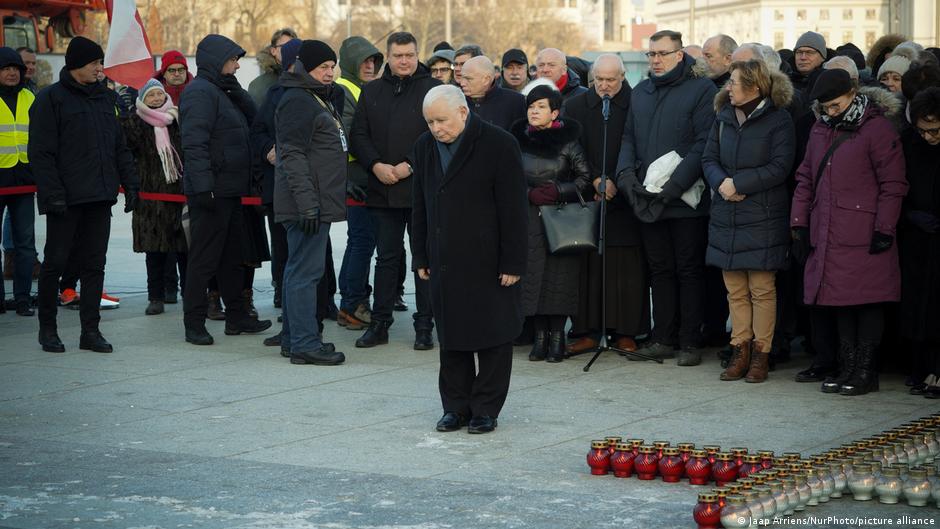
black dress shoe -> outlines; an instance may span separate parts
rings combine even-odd
[[[186,328],[185,335],[185,340],[191,344],[204,346],[211,345],[215,342],[213,338],[203,326],[201,329]]]
[[[393,307],[394,311],[403,312],[408,311],[408,305],[404,302],[403,295],[398,295]]]
[[[414,345],[414,350],[430,350],[434,348],[434,343],[431,332],[430,330],[420,330],[416,332],[416,337]]]
[[[824,380],[837,374],[837,370],[835,367],[819,366],[814,364],[807,369],[796,374],[795,381],[799,383],[812,382],[819,382]]]
[[[364,334],[356,341],[355,346],[358,348],[370,348],[379,345],[388,343],[388,329],[391,323],[389,322],[373,320]]]
[[[29,301],[25,300],[21,301],[16,301],[16,314],[20,316],[30,317],[35,315],[35,311],[31,307]]]
[[[436,430],[440,432],[449,432],[456,431],[467,425],[466,419],[463,415],[453,412],[445,412],[441,419],[437,423]]]
[[[280,349],[280,353],[282,357],[289,358],[291,357],[290,349],[289,346],[282,345]],[[335,344],[331,343],[324,342],[322,345],[324,351],[332,353],[335,352]]]
[[[264,339],[263,342],[263,346],[281,346],[282,342],[280,333],[277,334]]]
[[[266,330],[272,326],[271,320],[258,320],[253,318],[249,318],[237,323],[226,320],[225,333],[227,335],[253,334]]]
[[[145,310],[145,315],[156,315],[160,314],[164,312],[164,301],[160,300],[151,300]]]
[[[113,349],[112,345],[106,341],[99,331],[93,331],[81,334],[79,348],[82,350],[88,350],[100,353],[112,353]]]
[[[38,339],[39,342],[42,347],[43,351],[53,353],[65,353],[65,346],[59,338],[55,329],[44,329],[40,328]]]
[[[304,365],[318,365],[329,366],[342,364],[345,360],[345,355],[341,352],[335,351],[335,347],[329,348],[324,345],[318,351],[297,353],[290,353],[290,360],[291,364]]]
[[[178,304],[178,291],[170,290],[166,290],[163,302],[166,304]]]
[[[497,426],[497,420],[495,417],[485,416],[478,416],[471,419],[468,426],[468,433],[473,434],[480,434],[494,431]]]

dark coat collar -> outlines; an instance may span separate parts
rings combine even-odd
[[[468,117],[460,144],[444,175],[440,182],[441,188],[452,179],[467,161],[474,148],[476,141],[480,135],[482,130],[482,120],[471,112]]]

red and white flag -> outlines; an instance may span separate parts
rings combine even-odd
[[[139,89],[154,75],[154,64],[149,41],[134,0],[107,0],[107,9],[110,26],[109,39],[104,61],[104,72],[110,78],[119,83]]]

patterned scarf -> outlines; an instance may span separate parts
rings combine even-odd
[[[178,120],[178,109],[174,106],[171,98],[167,97],[165,103],[159,108],[151,108],[138,99],[136,103],[136,113],[142,120],[152,126],[154,130],[156,147],[167,183],[177,182],[182,171],[182,163],[179,155],[172,145],[167,127],[173,122]]]
[[[845,112],[835,117],[831,117],[824,113],[822,114],[821,118],[825,124],[831,128],[836,128],[848,130],[854,130],[858,128],[860,121],[868,106],[869,100],[867,96],[862,94],[857,94]]]

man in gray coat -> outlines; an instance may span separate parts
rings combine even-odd
[[[347,159],[347,141],[342,122],[342,108],[335,108],[333,93],[340,90],[332,81],[337,58],[335,52],[323,41],[305,40],[302,44],[292,71],[283,73],[280,80],[285,92],[278,106],[275,119],[277,154],[274,197],[275,221],[284,224],[287,233],[288,253],[283,282],[283,325],[281,333],[282,355],[289,356],[292,364],[338,365],[345,361],[345,356],[330,344],[323,344],[316,320],[310,316],[316,313],[318,284],[324,273],[326,251],[331,223],[344,221],[347,217],[345,204]]]

